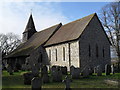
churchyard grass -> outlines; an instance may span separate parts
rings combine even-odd
[[[110,85],[106,84],[104,80],[110,79],[111,80],[118,80],[118,77],[120,77],[120,73],[115,73],[113,76],[112,74],[107,76],[106,77],[104,73],[102,73],[102,76],[96,76],[94,73],[91,77],[90,75],[89,78],[84,78],[76,79],[76,80],[74,79],[71,84],[71,88],[118,88],[118,86]],[[31,88],[31,85],[24,85],[23,82],[23,76],[22,76],[25,71],[15,72],[14,75],[9,75],[7,71],[3,71],[2,76],[2,88]],[[62,81],[61,83],[51,82],[52,83],[47,83],[42,85],[42,88],[64,88],[65,86],[65,85]],[[63,79],[65,79],[65,75],[64,74]]]

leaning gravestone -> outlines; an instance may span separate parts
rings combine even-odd
[[[61,67],[62,74],[67,75],[67,67],[65,66],[63,67]]]
[[[42,83],[42,79],[39,77],[35,77],[31,80],[32,90],[37,90],[35,89],[40,90],[41,90]]]
[[[114,70],[114,65],[115,64],[111,65],[111,73],[114,74],[115,73]]]
[[[105,73],[106,75],[110,75],[111,71],[111,65],[106,64],[105,67]]]
[[[71,74],[73,80],[74,79],[79,79],[80,77],[80,68],[74,68]]]
[[[24,73],[23,76],[24,80],[24,84],[27,85],[31,85],[31,80],[33,79],[34,75],[31,73]]]
[[[97,76],[102,76],[102,69],[100,65],[98,66],[97,67]]]

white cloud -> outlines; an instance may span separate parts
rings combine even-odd
[[[2,14],[0,16],[0,24],[2,28],[0,29],[0,33],[4,33],[13,32],[17,34],[21,35],[21,34],[24,30],[28,20],[31,10],[32,8],[33,10],[33,16],[35,23],[36,28],[39,32],[42,29],[44,29],[52,25],[53,25],[57,24],[61,22],[64,23],[69,22],[69,19],[63,14],[59,3],[54,3],[46,2],[48,3],[38,2],[4,2],[2,3],[1,1],[0,5],[1,4],[0,10]]]

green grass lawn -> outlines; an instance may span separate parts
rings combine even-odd
[[[109,85],[104,82],[104,80],[109,79],[114,80],[118,80],[118,77],[120,77],[120,73],[117,73],[113,75],[112,74],[108,76],[105,76],[104,72],[102,76],[98,76],[94,75],[88,77],[90,78],[82,78],[75,80],[73,80],[71,84],[71,88],[118,88],[118,86],[113,85]],[[9,75],[7,71],[3,71],[2,76],[3,74],[2,79],[2,88],[23,88],[28,89],[26,88],[31,88],[31,85],[24,85],[23,82],[23,76],[22,78],[23,73],[26,73],[22,71],[18,72],[15,72],[14,75]],[[51,83],[43,84],[42,87],[45,88],[64,88],[65,86],[65,84],[61,82],[62,83],[58,83],[50,82]],[[66,76],[63,76],[63,80],[64,78]]]

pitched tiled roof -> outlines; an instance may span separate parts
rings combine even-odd
[[[53,26],[42,31],[38,32],[35,33],[27,42],[23,43],[16,49],[11,53],[4,58],[14,57],[21,56],[26,56],[30,54],[33,50],[41,45],[47,41],[58,29],[61,25],[61,22],[60,24]]]
[[[82,33],[88,24],[95,14],[96,13],[90,15],[77,20],[64,25],[60,27],[60,28],[50,39],[45,45],[46,46],[59,43],[67,41],[74,40],[78,38],[79,38],[79,37]]]

